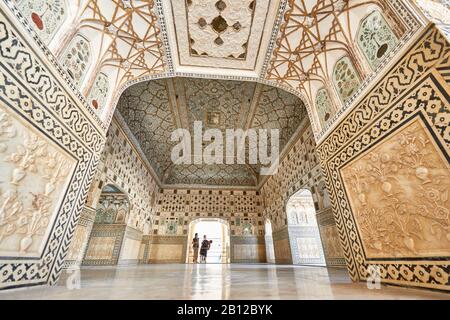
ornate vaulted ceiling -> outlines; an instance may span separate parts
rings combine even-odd
[[[171,141],[171,134],[177,128],[185,128],[192,132],[194,121],[202,121],[205,129],[213,128],[222,130],[224,137],[226,129],[280,129],[280,149],[286,146],[307,115],[304,105],[299,98],[280,89],[250,82],[185,78],[171,78],[140,83],[131,87],[124,92],[118,104],[118,111],[127,124],[137,142],[163,184],[175,184],[256,186],[259,178],[259,166],[242,164],[228,165],[174,165],[171,160],[171,150],[177,143]]]
[[[75,70],[74,82],[103,121],[108,125],[121,93],[136,82],[177,76],[211,78],[257,82],[283,88],[304,100],[317,140],[322,137],[384,63],[420,29],[421,22],[410,1],[365,0],[123,0],[4,0],[14,2],[49,49],[61,60],[73,50],[71,40],[80,37],[90,44],[91,49],[73,54],[72,59],[80,53],[80,61],[70,61],[63,63],[68,74],[81,65],[83,70]],[[340,82],[335,88],[333,68],[346,56],[353,70],[352,83]],[[422,7],[435,7],[435,0],[417,0]],[[338,97],[344,90],[345,97]]]
[[[223,130],[227,128],[281,128],[281,143],[285,146],[307,113],[317,140],[321,139],[394,54],[398,53],[425,22],[419,18],[411,1],[364,0],[63,0],[3,0],[27,19],[20,19],[34,29],[34,35],[54,54],[80,97],[84,97],[92,113],[97,115],[106,128],[117,106],[161,181],[165,183],[175,183],[255,185],[260,168],[256,165],[216,166],[172,166],[170,155],[173,145],[169,140],[171,132],[177,128],[192,128],[193,121],[214,118],[214,126]],[[421,6],[436,8],[435,0],[417,0]]]

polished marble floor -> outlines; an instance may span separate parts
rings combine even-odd
[[[76,278],[67,275],[63,276],[56,287],[38,287],[0,292],[0,299],[187,299],[450,299],[450,294],[413,289],[385,286],[378,290],[369,290],[364,283],[352,283],[349,279],[345,269],[330,269],[319,267],[286,266],[265,264],[255,265],[232,264],[228,265],[211,264],[207,265],[164,265],[160,264],[130,267],[98,267],[82,268],[80,274],[80,285],[78,289]]]

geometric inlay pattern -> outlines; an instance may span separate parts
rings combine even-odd
[[[184,185],[189,184],[227,186],[256,186],[259,178],[259,166],[243,164],[173,164],[171,158],[172,149],[178,142],[171,142],[171,134],[177,128],[184,128],[189,130],[193,139],[194,121],[202,121],[204,129],[218,129],[225,138],[227,129],[280,129],[280,148],[285,147],[307,115],[304,105],[299,98],[280,89],[249,82],[187,78],[174,78],[172,79],[157,80],[137,84],[127,89],[119,101],[118,110],[130,129],[140,147],[162,183],[172,185]]]

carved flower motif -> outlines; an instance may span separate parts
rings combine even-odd
[[[430,188],[426,190],[425,195],[429,200],[434,201],[439,201],[440,199],[440,192],[438,190]]]
[[[445,207],[441,206],[437,206],[433,212],[435,212],[435,216],[439,219],[441,219],[448,220],[449,216],[449,209]]]
[[[388,155],[390,154],[384,153],[381,156],[381,162],[386,163],[390,161],[391,159],[392,158]]]
[[[432,92],[430,88],[428,87],[423,87],[419,90],[418,97],[419,99],[423,101],[429,101],[431,98],[431,94]]]
[[[404,265],[402,265],[400,269],[400,273],[405,280],[410,281],[414,278],[414,274],[411,270],[411,269]]]
[[[28,222],[28,220],[26,216],[22,216],[18,219],[17,223],[19,227],[21,227],[27,224]]]
[[[423,282],[427,283],[429,281],[430,275],[422,266],[419,265],[414,268],[414,275],[418,278]]]
[[[441,268],[437,266],[433,266],[430,271],[430,275],[438,282],[441,284],[447,284],[449,278],[449,274],[446,272]]]
[[[419,150],[418,146],[414,143],[410,143],[406,145],[405,150],[407,154],[407,155],[412,156],[416,155],[419,151]]]
[[[399,272],[394,266],[390,265],[389,267],[388,265],[388,273],[392,279],[397,280],[399,276]]]
[[[375,163],[377,163],[379,160],[379,155],[375,153],[371,154],[371,161]]]

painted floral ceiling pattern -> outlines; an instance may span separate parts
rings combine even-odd
[[[171,158],[171,150],[177,143],[171,141],[171,134],[177,128],[188,129],[192,134],[194,121],[202,121],[204,129],[219,129],[225,137],[226,129],[280,129],[280,150],[285,146],[307,116],[304,104],[296,97],[280,89],[250,82],[183,78],[171,78],[136,84],[125,91],[119,102],[117,110],[126,122],[137,142],[163,184],[182,184],[236,186],[257,186],[260,166],[251,166],[247,164],[173,165]]]

